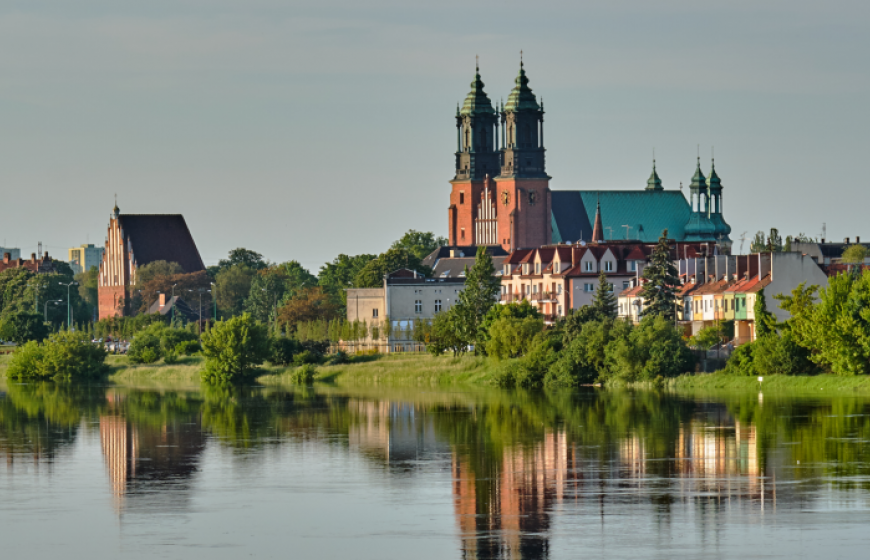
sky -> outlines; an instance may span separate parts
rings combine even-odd
[[[28,256],[40,241],[53,256],[66,259],[66,248],[88,242],[103,245],[115,194],[122,213],[183,213],[207,265],[214,264],[236,246],[256,250],[275,263],[296,259],[314,272],[338,254],[380,253],[409,229],[447,234],[447,209],[455,146],[455,109],[469,91],[477,55],[486,91],[492,99],[506,99],[516,77],[521,49],[532,90],[545,101],[547,164],[552,189],[643,189],[654,154],[666,190],[690,184],[698,152],[706,174],[713,151],[723,186],[723,208],[739,253],[742,233],[777,227],[784,235],[802,233],[836,239],[870,234],[865,216],[870,200],[866,164],[870,148],[870,1],[812,2],[801,0],[517,2],[358,0],[3,0],[0,9],[0,245],[18,247]]]

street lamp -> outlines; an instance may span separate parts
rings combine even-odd
[[[64,285],[68,288],[67,307],[67,326],[69,330],[71,327],[71,319],[70,296],[70,287],[73,285],[78,285],[78,282],[73,281],[67,284],[59,281],[59,285]]]
[[[50,304],[55,304],[62,303],[62,300],[50,300],[45,302],[44,309],[44,321],[48,323],[47,314],[47,306]]]
[[[215,323],[217,319],[216,312],[216,285],[213,281],[209,284],[213,287],[211,291],[213,292],[213,296],[212,296],[214,308],[214,314],[213,319]]]
[[[198,290],[199,296],[199,313],[198,332],[200,339],[201,343],[202,321],[202,293],[211,293],[211,290],[204,290],[203,288],[199,288]],[[186,290],[190,292],[194,292],[194,290]]]

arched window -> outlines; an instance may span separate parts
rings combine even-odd
[[[531,129],[530,127],[527,123],[525,126],[524,124],[523,137],[523,142],[526,144],[531,144],[532,138]]]

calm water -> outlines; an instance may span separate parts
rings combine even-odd
[[[9,385],[0,399],[0,541],[2,558],[351,558],[355,559],[546,558],[868,558],[870,547],[870,400],[862,398],[778,398],[770,394],[693,399],[644,393],[581,392],[540,395],[522,393],[320,388],[293,391],[262,388],[232,390],[184,391],[43,385]]]

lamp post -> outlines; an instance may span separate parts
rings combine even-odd
[[[212,296],[213,303],[214,309],[214,314],[213,319],[215,323],[217,319],[216,310],[217,310],[216,305],[216,285],[213,281],[209,284],[213,287],[211,291],[213,295]]]
[[[44,307],[44,321],[48,323],[47,314],[47,306],[50,304],[55,304],[62,303],[62,300],[49,300],[45,302]]]
[[[205,290],[202,288],[198,288],[199,298],[199,312],[198,333],[201,343],[202,323],[202,295],[205,291],[205,293],[211,293],[211,290]],[[194,290],[186,290],[190,292],[194,292]]]
[[[59,285],[64,285],[68,288],[67,307],[67,326],[69,330],[71,327],[71,318],[70,295],[70,287],[73,285],[78,285],[78,282],[74,281],[66,284],[59,281]]]

